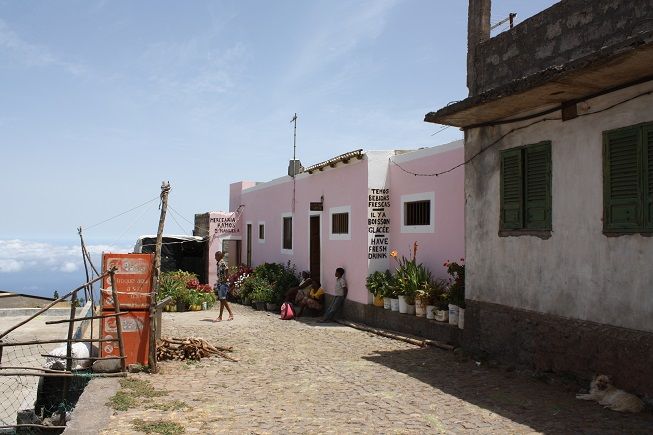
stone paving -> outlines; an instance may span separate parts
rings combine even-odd
[[[156,375],[137,374],[132,376],[150,380],[156,388],[168,390],[169,394],[124,412],[116,412],[106,423],[103,434],[134,433],[132,421],[138,418],[148,421],[168,420],[180,423],[187,433],[273,434],[278,433],[336,434],[363,433],[378,434],[473,433],[489,434],[528,433],[593,433],[622,434],[653,433],[653,414],[626,415],[603,409],[597,403],[576,400],[572,388],[561,382],[548,383],[523,373],[480,365],[448,351],[430,348],[424,349],[335,324],[317,324],[314,319],[295,321],[282,321],[275,315],[235,305],[235,321],[210,323],[216,312],[164,313],[163,336],[199,336],[215,344],[234,346],[237,363],[218,358],[208,358],[194,364],[176,361],[160,363],[161,373]],[[189,408],[167,411],[154,408],[155,404],[182,400]]]

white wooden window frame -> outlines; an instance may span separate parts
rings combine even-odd
[[[423,234],[434,233],[435,231],[435,196],[434,192],[425,192],[421,193],[401,195],[401,208],[400,212],[401,216],[401,233]],[[426,201],[426,200],[430,201],[429,207],[430,225],[405,225],[405,220],[406,210],[405,212],[406,203],[421,201]]]
[[[329,209],[329,240],[351,240],[351,206],[341,206],[337,207],[333,207]],[[332,226],[333,224],[332,218],[333,214],[338,214],[341,213],[347,213],[348,225],[348,233],[342,233],[334,234]]]

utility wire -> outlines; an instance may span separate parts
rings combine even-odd
[[[450,125],[446,125],[430,135],[430,136],[434,136],[439,133],[440,133],[445,130],[451,127]]]
[[[416,176],[433,176],[437,177],[444,174],[454,171],[456,169],[469,163],[479,155],[497,144],[507,136],[515,132],[529,127],[542,122],[554,120],[559,120],[562,118],[545,118],[526,125],[514,128],[502,135],[492,143],[482,148],[468,159],[459,164],[456,165],[449,169],[440,172],[430,173],[418,173],[407,170],[397,163],[390,159],[393,164],[398,167],[404,172]]]
[[[182,231],[183,233],[187,233],[188,231],[179,223],[175,217],[175,213],[171,213],[170,216],[171,216],[173,220]]]
[[[87,230],[93,228],[110,221],[114,219],[124,215],[139,208],[157,200],[159,200],[159,196],[147,201],[144,203],[130,209],[119,214],[92,225],[83,228],[83,230]]]
[[[482,148],[468,159],[457,165],[444,171],[431,173],[418,173],[407,170],[390,158],[390,162],[406,173],[415,176],[439,176],[451,172],[456,169],[469,163],[481,154],[496,145],[507,136],[513,133],[539,123],[554,120],[561,120],[560,116],[555,118],[544,118],[520,127],[516,127],[501,136],[493,142]],[[653,94],[653,90],[649,91],[643,92],[631,97],[613,104],[605,108],[582,114],[579,114],[578,117],[588,116],[604,112],[618,106],[644,96]],[[528,118],[519,118],[513,122],[523,121]],[[532,117],[541,116],[543,114],[536,114]],[[509,120],[500,123],[504,124],[511,121]]]

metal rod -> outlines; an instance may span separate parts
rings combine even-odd
[[[127,377],[127,372],[107,373],[103,373],[83,374],[67,373],[63,372],[59,373],[40,373],[6,372],[0,371],[0,376],[29,376],[52,377],[88,377],[92,378],[99,377]]]
[[[2,346],[6,347],[31,345],[44,344],[67,343],[69,341],[65,339],[54,339],[50,340],[35,340],[31,341],[17,342],[3,343]],[[120,341],[116,338],[105,339],[100,338],[96,339],[73,339],[72,342],[88,342],[92,343],[99,342],[116,342]]]
[[[106,274],[94,279],[73,290],[67,294],[52,302],[25,320],[20,322],[12,327],[6,330],[0,335],[0,339],[2,338],[19,327],[27,323],[53,306],[58,303],[64,300],[68,297],[80,290],[85,288],[89,284],[96,282],[100,280],[106,276]]]
[[[68,426],[50,426],[34,424],[18,424],[16,425],[10,425],[0,426],[0,429],[24,428],[30,428],[51,429],[55,429],[57,430],[64,429]]]
[[[114,307],[116,315],[120,314],[120,305],[117,294],[116,287],[115,276],[116,268],[114,267],[109,271],[110,277],[112,295],[114,302]],[[118,341],[120,356],[125,356],[122,329],[122,322],[118,317],[116,320],[116,329],[118,337]],[[120,359],[122,372],[126,371],[125,359]]]
[[[87,358],[81,357],[70,357],[70,359],[75,360],[108,360],[125,358],[126,357],[118,356],[109,356],[107,357],[85,357]],[[67,357],[55,355],[45,354],[41,354],[41,357],[48,357],[62,359],[66,359]]]
[[[172,301],[172,297],[170,296],[168,296],[155,305],[154,309],[158,309],[167,305]]]
[[[124,315],[129,313],[127,312],[121,312],[119,313],[107,314],[103,315],[87,317],[82,317],[71,320],[72,319],[67,319],[52,321],[47,321],[44,323],[48,325],[52,324],[56,324],[74,322],[82,322],[88,320],[101,319],[110,317],[114,317]]]
[[[0,366],[0,369],[23,370],[31,370],[47,372],[64,373],[63,371],[38,367],[30,367],[8,366]],[[72,373],[69,371],[67,371],[67,373]]]

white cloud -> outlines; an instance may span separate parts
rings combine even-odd
[[[40,67],[49,66],[53,66],[61,68],[75,76],[80,76],[86,72],[86,68],[82,65],[65,61],[59,58],[53,54],[45,47],[30,43],[21,38],[16,32],[12,30],[6,22],[0,19],[0,50],[8,52],[12,54],[21,62],[29,66],[36,66]]]
[[[30,270],[36,271],[45,269],[57,272],[71,273],[81,269],[83,262],[80,245],[62,245],[13,239],[14,240],[0,240],[0,273],[12,273]],[[86,246],[96,267],[100,268],[100,253],[105,252],[114,252],[118,253],[131,251],[131,247],[103,244]]]
[[[76,263],[72,262],[66,262],[61,266],[60,271],[62,272],[69,273],[74,272],[78,270],[78,266]]]
[[[10,259],[6,260],[4,259],[0,259],[0,273],[4,273],[19,272],[22,270],[23,266],[24,265],[20,262],[15,260]]]
[[[388,15],[400,0],[374,0],[376,1],[363,2],[357,9],[348,7],[347,12],[339,11],[340,15],[347,15],[343,20],[341,16],[333,16],[329,19],[320,19],[320,26],[316,26],[312,34],[308,35],[305,42],[292,66],[286,79],[286,83],[290,83],[309,75],[336,62],[344,59],[345,63],[341,65],[346,68],[350,61],[356,63],[356,58],[351,56],[352,52],[359,48],[363,43],[375,40],[383,33]],[[321,17],[331,11],[322,11]]]

